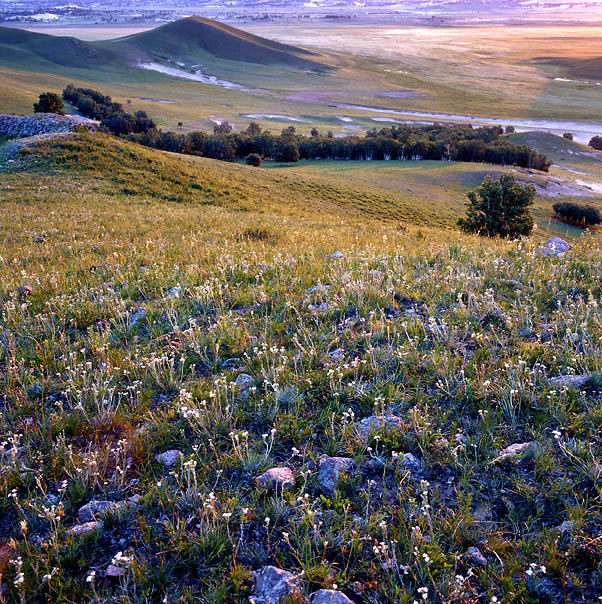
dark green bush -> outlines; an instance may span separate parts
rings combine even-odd
[[[561,202],[554,204],[553,209],[557,216],[567,221],[580,226],[593,226],[601,223],[602,219],[599,210],[589,205],[584,205],[568,202]]]

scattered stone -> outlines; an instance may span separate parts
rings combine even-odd
[[[175,286],[171,288],[170,288],[167,293],[167,297],[172,299],[180,297],[182,290],[181,286]]]
[[[135,326],[138,322],[139,321],[144,318],[146,314],[146,310],[142,307],[136,309],[130,317],[129,321],[131,326]]]
[[[258,486],[269,489],[283,489],[295,486],[295,480],[293,472],[287,467],[275,467],[268,470],[256,478]]]
[[[493,461],[492,463],[497,463],[508,460],[516,460],[531,451],[535,450],[536,442],[527,442],[525,443],[516,443],[511,445],[500,451],[497,457]]]
[[[33,289],[32,287],[27,285],[24,285],[17,288],[17,293],[22,296],[27,296],[32,294],[33,293]]]
[[[487,564],[487,560],[480,550],[476,547],[470,547],[467,551],[467,556],[470,561],[479,566],[485,567]]]
[[[357,422],[355,426],[361,440],[366,441],[371,434],[387,429],[401,429],[403,423],[401,418],[395,415],[389,414],[390,415],[372,416],[363,419]]]
[[[548,240],[541,246],[535,251],[535,255],[549,256],[562,257],[572,246],[567,242],[560,238],[556,237]]]
[[[120,507],[120,503],[116,502],[100,500],[93,500],[80,508],[77,514],[79,522],[83,524],[91,522],[97,517],[101,517],[108,513],[117,511]]]
[[[45,242],[45,238],[41,236],[38,236],[35,240],[36,243],[43,243]]]
[[[115,564],[110,564],[107,568],[105,572],[105,577],[115,578],[123,577],[126,573],[126,569],[124,567],[113,565]]]
[[[0,114],[0,133],[19,138],[28,137],[44,134],[71,132],[75,126],[83,125],[90,130],[96,130],[98,122],[80,116],[72,115],[60,115],[52,113],[36,113],[36,114],[21,116],[16,115]]]
[[[273,566],[265,566],[254,573],[255,577],[255,585],[253,594],[250,598],[250,602],[254,604],[277,604],[286,598],[298,594],[301,590],[301,582],[297,575]]]
[[[239,391],[246,390],[250,388],[254,383],[254,378],[248,374],[242,373],[235,378],[234,382]]]
[[[310,311],[315,312],[320,312],[320,311],[324,312],[329,310],[329,307],[327,303],[322,303],[320,304],[310,304],[308,307]]]
[[[169,468],[176,466],[183,454],[180,450],[169,450],[162,453],[155,455],[155,460],[160,463]]]
[[[70,536],[74,536],[79,537],[89,534],[96,531],[100,531],[104,528],[102,522],[98,521],[91,521],[75,525],[66,530],[66,534]]]
[[[562,533],[568,532],[572,532],[573,531],[575,526],[573,521],[567,520],[566,520],[556,527],[557,530]]]
[[[562,375],[554,377],[548,379],[550,385],[556,388],[560,388],[564,387],[569,388],[573,388],[577,390],[581,389],[592,377],[589,375]]]
[[[341,474],[348,475],[355,469],[355,463],[353,459],[340,457],[331,457],[324,455],[320,457],[318,469],[318,481],[322,489],[329,493],[333,493],[339,481]]]
[[[418,459],[411,453],[404,453],[402,456],[402,464],[405,469],[411,472],[419,472],[421,469],[421,465]]]
[[[339,251],[335,251],[330,257],[332,259],[344,259],[345,257],[343,253]]]
[[[331,362],[335,363],[339,363],[343,360],[345,351],[341,348],[338,348],[328,353],[329,359],[330,357]]]
[[[313,287],[306,290],[305,291],[306,294],[317,293],[326,293],[330,289],[330,285],[317,285]]]
[[[314,593],[311,597],[311,604],[353,604],[352,600],[349,599],[346,595],[339,591],[333,590],[329,590],[321,589]]]

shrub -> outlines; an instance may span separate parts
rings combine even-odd
[[[511,125],[507,125],[509,126],[506,126],[505,133],[507,134],[511,134],[516,132],[515,127]]]
[[[563,138],[567,139],[572,141],[573,139],[573,134],[569,132],[565,132],[563,135]]]
[[[39,113],[55,113],[61,115],[65,114],[63,101],[61,99],[56,93],[48,92],[40,94],[38,102],[33,104],[34,112]]]
[[[261,166],[262,162],[261,156],[256,153],[252,153],[246,156],[246,163],[251,166],[257,167]]]
[[[589,142],[589,146],[596,150],[602,150],[602,136],[593,136]]]
[[[497,236],[508,238],[529,235],[533,228],[533,219],[529,211],[529,206],[533,204],[535,193],[535,187],[531,184],[521,184],[511,175],[502,175],[496,182],[488,176],[476,191],[468,192],[469,203],[466,218],[458,220],[458,225],[466,232],[492,237]]]
[[[568,202],[561,202],[554,204],[553,209],[557,216],[566,221],[579,226],[593,226],[601,223],[602,219],[599,210],[589,205],[584,205]]]

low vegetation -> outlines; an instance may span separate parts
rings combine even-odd
[[[600,525],[601,444],[600,311],[602,249],[588,236],[561,258],[537,255],[534,241],[511,242],[353,216],[317,201],[302,208],[298,190],[269,179],[269,172],[202,159],[170,156],[103,135],[79,135],[29,146],[2,178],[2,208],[10,220],[0,221],[1,388],[0,543],[1,595],[8,602],[162,602],[247,603],[254,590],[253,572],[269,564],[299,574],[299,603],[320,587],[339,590],[357,604],[393,602],[591,602],[602,595]],[[286,487],[256,481],[265,470],[288,467]],[[344,471],[325,472],[332,462],[323,456],[344,458]]]
[[[513,175],[502,175],[497,181],[487,178],[476,191],[468,192],[469,203],[466,217],[459,219],[458,224],[464,231],[490,237],[516,238],[530,235],[533,229],[534,223],[529,207],[533,205],[536,190],[533,184],[524,185],[518,182]]]
[[[568,202],[561,202],[554,204],[553,209],[557,217],[577,226],[587,227],[597,225],[602,222],[602,218],[598,209],[590,205],[585,205]]]
[[[45,92],[40,95],[38,100],[33,107],[35,113],[54,113],[60,115],[64,115],[65,113],[63,103],[60,96],[55,93],[49,92]]]

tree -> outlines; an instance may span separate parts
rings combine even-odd
[[[136,130],[136,118],[128,113],[113,113],[101,121],[101,127],[107,128],[112,133],[117,136],[124,135],[128,135],[132,133]]]
[[[511,125],[507,125],[509,126],[506,126],[505,133],[508,134],[512,134],[516,132],[515,127]]]
[[[262,130],[262,128],[256,122],[252,121],[244,132],[244,134],[251,136],[257,136],[261,134]]]
[[[320,136],[320,134],[317,128],[313,127],[311,131],[311,136],[315,138]]]
[[[596,150],[601,150],[602,152],[602,136],[593,136],[589,142],[589,146]]]
[[[214,134],[218,136],[226,135],[231,133],[233,128],[232,127],[229,123],[228,121],[224,121],[220,123],[219,123],[214,126]]]
[[[298,147],[296,143],[284,140],[280,140],[277,144],[275,152],[275,158],[277,162],[286,163],[295,162],[299,160],[300,156]]]
[[[465,231],[491,237],[498,236],[506,238],[528,235],[532,232],[534,223],[528,207],[533,204],[535,193],[535,187],[531,184],[521,184],[511,175],[502,175],[496,182],[488,176],[476,191],[468,192],[469,201],[466,218],[460,219],[457,224]]]
[[[246,156],[246,163],[251,166],[257,167],[261,167],[262,160],[260,155],[256,153],[252,153]]]
[[[34,112],[39,113],[55,113],[61,115],[65,114],[63,101],[59,95],[51,92],[46,92],[39,95],[39,99],[37,103],[34,103]]]
[[[565,132],[564,134],[563,132],[563,138],[564,138],[571,141],[573,140],[573,134],[569,132]]]

